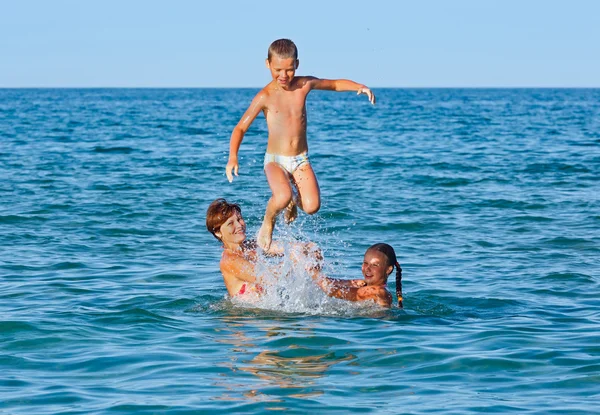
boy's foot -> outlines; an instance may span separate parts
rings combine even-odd
[[[273,225],[270,221],[264,221],[258,233],[257,238],[257,243],[264,251],[268,251],[270,247],[272,241]]]
[[[284,214],[284,219],[286,224],[289,224],[296,220],[296,219],[298,215],[298,211],[297,206],[294,200],[292,199],[286,208]]]

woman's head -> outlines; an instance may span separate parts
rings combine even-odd
[[[365,254],[362,267],[363,276],[368,285],[385,285],[389,276],[395,267],[396,269],[396,292],[398,299],[398,305],[402,308],[402,286],[401,282],[402,272],[401,266],[398,262],[394,249],[390,245],[383,243],[378,243],[368,248]]]
[[[217,239],[221,241],[225,244],[231,243],[238,244],[244,241],[246,237],[245,232],[246,227],[241,213],[241,209],[239,205],[234,203],[228,203],[224,198],[219,198],[211,203],[207,210],[206,221],[206,225],[209,232]]]

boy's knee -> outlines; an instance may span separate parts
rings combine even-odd
[[[318,212],[320,208],[320,201],[316,200],[318,201],[311,201],[307,203],[303,203],[303,209],[306,213],[310,215],[314,214]]]
[[[292,193],[290,192],[281,192],[273,195],[272,198],[275,205],[278,209],[283,209],[288,206],[292,199]]]

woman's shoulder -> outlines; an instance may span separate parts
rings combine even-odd
[[[223,251],[220,262],[220,267],[222,271],[225,268],[229,268],[256,262],[256,250],[250,249],[245,249],[241,251],[232,251],[227,249]]]

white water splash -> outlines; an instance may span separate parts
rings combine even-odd
[[[374,310],[381,311],[382,307],[370,302],[352,302],[329,297],[315,282],[311,276],[311,271],[319,261],[325,275],[337,277],[331,273],[330,265],[327,260],[317,261],[315,253],[316,245],[307,251],[305,242],[297,239],[303,236],[301,232],[296,231],[294,236],[290,230],[280,233],[277,242],[283,246],[284,254],[280,257],[267,257],[261,256],[256,266],[257,275],[261,276],[260,286],[264,289],[262,293],[232,298],[232,304],[239,307],[245,307],[290,313],[301,313],[315,315],[353,315],[367,313],[372,314]]]

